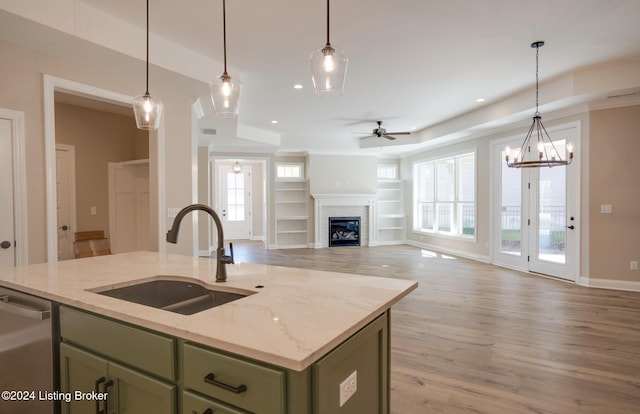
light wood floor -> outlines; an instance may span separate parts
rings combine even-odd
[[[408,246],[366,247],[347,247],[320,249],[265,250],[261,242],[234,242],[236,260],[248,262],[418,280],[420,286],[392,309],[391,404],[393,414],[457,413],[620,414],[640,413],[640,293],[594,289],[509,270],[469,260],[437,254]]]

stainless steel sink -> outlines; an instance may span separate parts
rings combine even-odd
[[[157,279],[144,281],[136,284],[94,292],[103,295],[156,308],[186,315],[190,315],[214,307],[240,299],[254,293],[246,291],[240,292],[232,292],[208,288],[192,281]]]

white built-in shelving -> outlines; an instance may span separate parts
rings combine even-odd
[[[296,248],[309,246],[309,198],[308,181],[304,180],[277,180],[275,184],[276,238],[276,244],[278,248]]]
[[[403,243],[406,237],[406,214],[404,208],[404,185],[402,180],[396,179],[379,179],[377,183],[376,220],[377,240],[378,244],[396,244]]]

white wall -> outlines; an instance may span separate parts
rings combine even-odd
[[[377,157],[371,156],[336,155],[310,155],[308,162],[308,173],[310,189],[310,194],[362,194],[366,193],[371,194],[376,193],[377,187],[377,165],[378,161]]]

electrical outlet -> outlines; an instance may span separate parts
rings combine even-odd
[[[600,207],[602,215],[603,214],[611,214],[612,212],[612,205],[610,204],[602,204]]]
[[[638,261],[630,261],[630,270],[638,271]]]
[[[168,208],[168,218],[175,218],[180,210],[179,208]]]
[[[355,371],[347,377],[344,381],[340,383],[339,387],[340,401],[340,408],[356,393],[357,389],[357,371]]]

